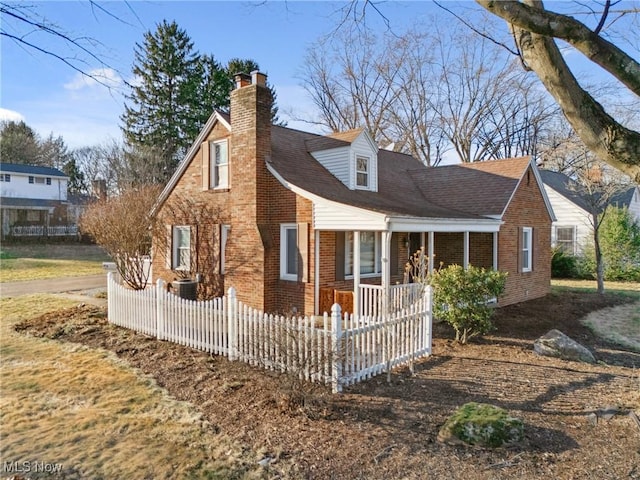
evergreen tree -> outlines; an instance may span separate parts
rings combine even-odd
[[[40,148],[38,135],[23,121],[18,122],[10,121],[1,122],[0,131],[0,157],[1,161],[6,163],[21,164],[38,165]]]
[[[63,171],[69,178],[68,187],[67,191],[71,194],[79,194],[87,192],[87,187],[84,174],[80,169],[77,164],[75,158],[72,157],[63,167]]]
[[[157,26],[156,32],[145,32],[143,45],[136,44],[133,72],[138,80],[137,85],[133,86],[131,94],[126,97],[129,102],[125,107],[125,112],[121,118],[124,124],[122,128],[126,141],[131,148],[156,151],[157,170],[163,172],[162,178],[157,178],[156,182],[163,182],[172,174],[180,158],[186,151],[195,137],[194,133],[201,127],[198,109],[194,108],[199,102],[197,95],[200,91],[201,71],[199,57],[187,33],[174,22],[169,23],[165,20]]]
[[[249,74],[253,71],[260,70],[258,63],[251,59],[232,58],[228,63],[226,70],[229,82],[229,93],[234,87],[234,76],[239,73]],[[271,112],[271,119],[272,123],[277,125],[286,126],[286,122],[279,119],[278,116],[278,108],[276,104],[276,92],[272,85],[267,82],[267,85],[271,93],[273,101]],[[227,101],[226,107],[228,107],[228,96]]]

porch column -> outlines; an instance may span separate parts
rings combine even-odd
[[[387,313],[388,309],[390,289],[390,268],[391,264],[390,259],[390,248],[392,232],[386,231],[381,232],[381,270],[382,268],[381,277],[381,285],[383,290],[382,305],[382,312]]]
[[[434,267],[435,255],[433,250],[435,245],[434,238],[434,233],[435,232],[432,231],[428,232],[428,253],[429,257],[428,268],[429,274],[433,274]]]
[[[353,231],[353,280],[354,284],[353,307],[353,314],[359,316],[360,312],[360,287],[360,231]]]
[[[493,269],[497,271],[498,269],[498,232],[493,232]]]
[[[320,270],[319,266],[320,260],[320,233],[318,230],[314,229],[314,293],[314,312],[317,316],[321,314],[319,305],[320,275]]]
[[[469,231],[465,231],[464,233],[463,240],[463,267],[466,271],[467,270],[469,265]]]

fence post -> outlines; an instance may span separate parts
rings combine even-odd
[[[342,391],[341,378],[341,362],[342,354],[341,347],[342,327],[341,308],[339,304],[334,303],[331,308],[332,345],[332,393],[339,393]]]
[[[113,286],[113,272],[108,272],[107,275],[107,320],[112,323],[113,315],[115,312],[115,294]]]
[[[433,288],[431,285],[427,285],[424,292],[424,308],[427,313],[427,326],[426,324],[427,332],[427,350],[429,356],[432,352],[432,335],[433,313]]]
[[[236,291],[234,287],[230,287],[228,291],[227,305],[228,309],[227,315],[228,325],[228,340],[229,360],[235,360],[236,357],[237,341],[236,327],[238,318],[237,317],[237,304]]]
[[[163,280],[159,278],[156,283],[156,335],[157,339],[162,340],[165,338],[165,321],[164,302],[165,298],[164,293],[164,284]]]

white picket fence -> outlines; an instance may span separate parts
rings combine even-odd
[[[263,313],[238,301],[234,289],[230,288],[227,296],[207,301],[194,301],[183,299],[167,291],[163,281],[159,280],[156,285],[144,290],[134,291],[119,283],[111,271],[108,275],[108,318],[111,323],[155,337],[265,368],[294,374],[305,380],[331,384],[334,392],[341,392],[343,387],[372,377],[398,366],[408,364],[431,354],[432,296],[430,287],[425,287],[420,296],[388,315],[366,316],[342,315],[339,304],[333,305],[331,314],[326,313],[320,317],[288,317]]]

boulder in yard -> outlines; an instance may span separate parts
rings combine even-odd
[[[589,363],[595,363],[596,361],[592,353],[585,347],[564,334],[558,330],[554,329],[537,339],[534,343],[534,352],[540,355],[559,358],[567,360],[578,361]]]
[[[467,444],[493,448],[517,444],[522,441],[524,433],[524,426],[521,420],[510,416],[506,410],[490,404],[471,402],[458,408],[439,430],[438,441],[449,444]]]

